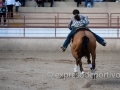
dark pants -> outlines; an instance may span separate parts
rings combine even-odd
[[[22,7],[26,6],[25,5],[25,0],[19,0],[19,2],[20,2]]]
[[[21,0],[22,3],[21,4],[24,8],[25,6],[25,0]]]
[[[53,0],[49,0],[47,1],[51,3],[50,7],[54,6],[53,5]],[[42,7],[44,7],[44,2],[46,2],[46,0],[42,0]]]
[[[0,13],[0,22],[1,24],[1,19],[3,15],[4,21],[5,24],[6,22],[6,13]]]
[[[77,0],[77,7],[78,7],[80,3],[81,5],[81,0]]]
[[[15,9],[17,13],[18,11],[19,6],[16,6]]]
[[[72,28],[71,32],[69,33],[63,45],[64,48],[67,48],[69,43],[70,43],[71,37],[75,34],[76,28]],[[104,40],[104,39],[99,36],[91,31],[90,29],[86,28],[86,29],[92,33],[95,37],[98,43],[102,44]]]
[[[13,17],[13,5],[7,5],[8,13],[8,17]]]
[[[36,2],[38,6],[39,8],[42,3],[42,1],[36,0]]]
[[[79,4],[83,4],[81,2],[81,0],[74,0],[77,4],[77,8],[79,5]]]
[[[21,6],[25,7],[25,0],[19,0],[21,4]]]

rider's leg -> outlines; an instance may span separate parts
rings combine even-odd
[[[101,43],[105,40],[93,32],[91,30],[92,33],[95,37],[98,42],[98,43],[103,44]]]
[[[42,0],[42,7],[44,7],[44,4],[45,0]]]
[[[53,7],[53,0],[50,0],[51,5],[49,6],[52,7]]]
[[[102,44],[100,45],[106,46],[106,41],[101,37],[93,32],[88,28],[87,28],[95,37],[98,43]]]
[[[79,3],[81,6],[81,3],[82,5],[81,0],[77,0],[77,7],[79,7]]]
[[[71,37],[74,35],[76,28],[73,28],[69,34],[68,35],[62,47],[60,47],[65,49],[69,46],[68,45],[70,42]]]

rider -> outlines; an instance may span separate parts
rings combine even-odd
[[[71,20],[68,25],[68,27],[71,31],[68,35],[62,47],[60,48],[64,51],[65,51],[67,47],[70,42],[71,37],[73,36],[77,28],[82,27],[84,27],[94,35],[98,43],[99,43],[104,46],[106,46],[106,41],[103,41],[105,40],[93,32],[88,28],[86,27],[89,23],[88,19],[84,16],[80,14],[79,15],[79,10],[75,9],[74,11],[73,9],[73,15],[74,15],[71,19]],[[79,21],[74,18],[77,16],[81,17],[80,18],[80,20]]]

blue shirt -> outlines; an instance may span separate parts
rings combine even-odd
[[[80,14],[79,13],[80,21],[75,20],[73,15],[73,17],[72,17],[68,25],[68,27],[71,31],[72,28],[70,27],[80,27],[88,25],[89,23],[88,19],[84,16]]]

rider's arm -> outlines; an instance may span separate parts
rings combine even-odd
[[[90,24],[89,23],[88,19],[84,16],[80,15],[81,19],[82,19],[84,24],[86,25]]]
[[[71,28],[72,22],[72,17],[70,21],[68,24],[68,28],[71,30],[72,30],[72,26]]]

